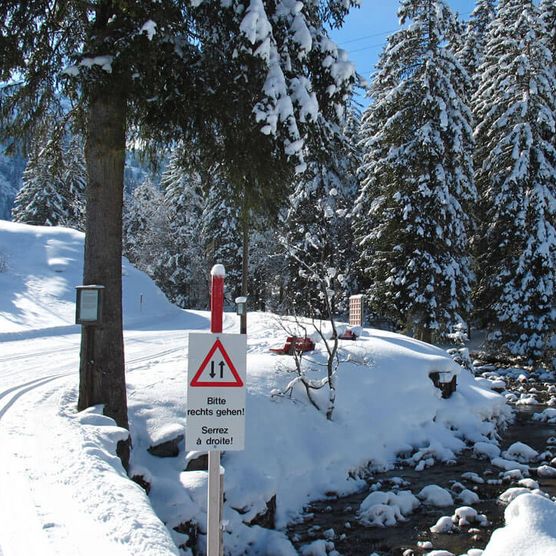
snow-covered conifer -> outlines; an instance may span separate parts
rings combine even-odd
[[[77,136],[73,136],[69,140],[67,144],[64,148],[63,159],[63,172],[62,177],[64,194],[68,208],[68,214],[66,219],[64,225],[81,230],[85,230],[85,204],[86,189],[88,180],[83,148],[83,142],[81,137]]]
[[[170,225],[167,208],[163,202],[164,198],[160,189],[147,179],[133,191],[126,201],[123,222],[124,254],[136,267],[142,270],[158,282],[163,274],[161,268],[166,254],[171,244]]]
[[[556,0],[541,0],[540,6],[541,20],[544,27],[543,32],[544,39],[551,52],[553,60],[553,65],[556,65]]]
[[[30,156],[22,178],[22,186],[15,198],[12,214],[13,221],[35,225],[45,225],[52,226],[61,225],[66,215],[64,208],[64,201],[57,187],[61,182],[61,177],[58,172],[53,173],[49,160],[46,149],[42,149],[37,151]]]
[[[530,0],[501,0],[485,48],[485,63],[480,67],[481,82],[473,103],[478,120],[476,131],[477,147],[476,153],[477,183],[481,194],[482,224],[478,244],[478,270],[480,278],[476,299],[482,320],[490,330],[489,339],[491,346],[503,349],[513,355],[528,359],[541,359],[547,357],[555,325],[556,273],[556,152],[554,144],[556,101],[555,96],[556,84],[550,51],[541,39],[543,29],[536,5]]]
[[[249,307],[254,310],[258,309],[262,311],[270,310],[276,312],[283,306],[287,277],[286,264],[280,243],[279,228],[274,221],[270,221],[266,218],[259,218],[254,220],[249,237]]]
[[[5,144],[0,143],[0,218],[8,221],[11,217],[11,213],[15,197],[21,186],[21,179],[26,163],[17,145],[12,142]],[[8,156],[7,152],[8,148],[12,151]]]
[[[210,269],[206,268],[203,243],[201,237],[201,217],[204,204],[203,184],[200,174],[184,168],[181,146],[174,151],[162,176],[161,187],[164,192],[164,202],[168,211],[171,238],[169,251],[162,255],[161,268],[163,275],[160,281],[162,289],[169,298],[181,307],[206,307],[208,302],[208,273]]]
[[[356,210],[357,242],[361,251],[360,266],[369,283],[368,296],[372,311],[395,322],[422,339],[440,338],[466,319],[470,309],[470,292],[472,276],[468,251],[468,238],[471,225],[470,206],[477,198],[473,181],[471,112],[464,100],[467,75],[445,42],[454,23],[454,16],[444,0],[402,0],[399,12],[401,23],[409,25],[390,37],[381,57],[370,87],[371,106],[363,113],[361,138],[364,160],[362,167],[362,186]]]
[[[242,271],[242,238],[240,222],[240,210],[239,203],[234,199],[233,190],[228,183],[220,179],[215,168],[213,175],[209,178],[211,182],[207,193],[201,218],[201,236],[205,254],[207,270],[217,263],[224,265],[226,270],[225,293],[227,300],[232,303],[241,293]]]
[[[12,213],[13,221],[36,225],[65,226],[84,229],[84,197],[87,180],[81,141],[77,138],[73,138],[65,145],[62,138],[55,138],[42,147],[37,147],[30,157],[22,178],[22,186],[15,199]]]
[[[477,73],[479,68],[483,61],[484,55],[484,47],[488,34],[489,26],[495,15],[495,9],[496,0],[476,0],[476,4],[474,9],[471,14],[466,28],[465,37],[462,48],[457,50],[457,57],[463,65],[471,78],[473,91],[477,84],[478,77]]]
[[[345,309],[345,302],[349,294],[350,278],[353,272],[353,243],[349,216],[357,188],[357,167],[355,155],[348,143],[346,135],[341,133],[324,132],[324,126],[322,136],[315,137],[308,147],[305,157],[308,162],[307,170],[298,180],[290,199],[290,205],[285,221],[285,233],[283,237],[288,272],[287,295],[286,304],[298,314],[308,314],[322,318],[330,318],[323,312],[327,306],[322,297],[321,280],[327,276],[335,283],[334,294],[331,304],[334,312]]]

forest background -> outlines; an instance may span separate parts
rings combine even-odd
[[[486,349],[494,354],[531,363],[549,363],[554,359],[556,308],[556,123],[556,6],[554,1],[478,0],[475,4],[425,0],[402,0],[398,7],[399,26],[391,19],[377,31],[332,30],[331,35],[355,58],[362,54],[369,63],[358,63],[362,86],[344,101],[345,108],[323,134],[305,138],[302,165],[281,177],[283,184],[258,204],[237,193],[223,159],[197,166],[186,154],[187,144],[169,140],[152,165],[142,143],[129,137],[125,171],[124,255],[152,277],[172,301],[183,307],[205,308],[208,300],[208,271],[216,261],[227,268],[227,296],[230,306],[239,294],[249,294],[250,308],[321,317],[328,297],[335,315],[345,313],[349,294],[365,293],[369,320],[428,341],[442,342],[465,338],[471,328],[487,329]],[[16,144],[15,154],[0,157],[0,217],[33,224],[68,226],[84,230],[87,177],[82,136],[52,113],[51,124],[29,138],[27,151]],[[368,4],[347,16],[365,27],[368,20],[382,21],[381,11],[395,12],[394,3],[380,7]],[[374,50],[382,49],[369,80]],[[366,35],[374,44],[358,40]]]

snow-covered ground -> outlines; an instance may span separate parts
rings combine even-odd
[[[96,408],[76,413],[80,329],[74,325],[74,287],[81,282],[83,235],[70,229],[32,227],[0,221],[0,256],[7,262],[0,278],[0,555],[59,554],[155,555],[191,553],[177,547],[189,538],[173,529],[186,523],[198,524],[202,548],[206,517],[206,471],[185,471],[186,459],[192,459],[181,442],[179,457],[157,458],[146,451],[150,446],[183,433],[186,421],[187,332],[209,330],[208,313],[181,310],[171,305],[146,276],[124,261],[124,299],[126,358],[130,423],[133,446],[131,472],[150,483],[150,495],[127,477],[115,455],[115,443],[126,434]],[[333,422],[309,404],[303,391],[295,389],[292,398],[271,394],[284,389],[294,376],[292,358],[269,353],[268,348],[286,338],[278,318],[269,314],[249,313],[246,451],[223,453],[222,464],[225,469],[225,547],[228,554],[297,554],[282,529],[300,514],[305,503],[329,493],[346,494],[361,488],[366,470],[392,467],[399,452],[410,453],[416,466],[427,467],[435,461],[450,461],[467,445],[496,445],[496,425],[510,416],[506,400],[453,362],[446,352],[404,336],[368,329],[357,342],[343,342],[337,381],[337,398]],[[511,547],[522,545],[529,531],[535,529],[544,546],[555,550],[554,501],[530,499],[529,495],[511,501],[506,513],[509,526],[496,533],[484,554],[522,554]],[[436,370],[459,374],[457,393],[444,401],[427,375]],[[249,524],[276,496],[276,531]],[[306,358],[309,378],[322,378],[323,346],[317,343],[317,350]],[[225,314],[224,332],[238,332],[237,316]],[[535,519],[537,511],[547,518]]]

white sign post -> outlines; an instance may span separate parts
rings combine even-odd
[[[243,450],[245,433],[245,393],[246,371],[246,336],[239,334],[215,334],[189,333],[186,445],[188,450]]]
[[[211,334],[189,333],[186,444],[187,450],[207,450],[209,456],[208,483],[207,532],[207,556],[220,556],[223,552],[221,523],[223,482],[220,470],[220,450],[243,450],[245,433],[246,335],[215,333]]]

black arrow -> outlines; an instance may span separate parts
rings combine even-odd
[[[215,366],[214,361],[211,361],[211,372],[209,373],[211,378],[214,378],[216,374],[214,368]]]
[[[223,377],[225,364],[222,360],[219,364],[220,368],[220,376],[221,380]]]

